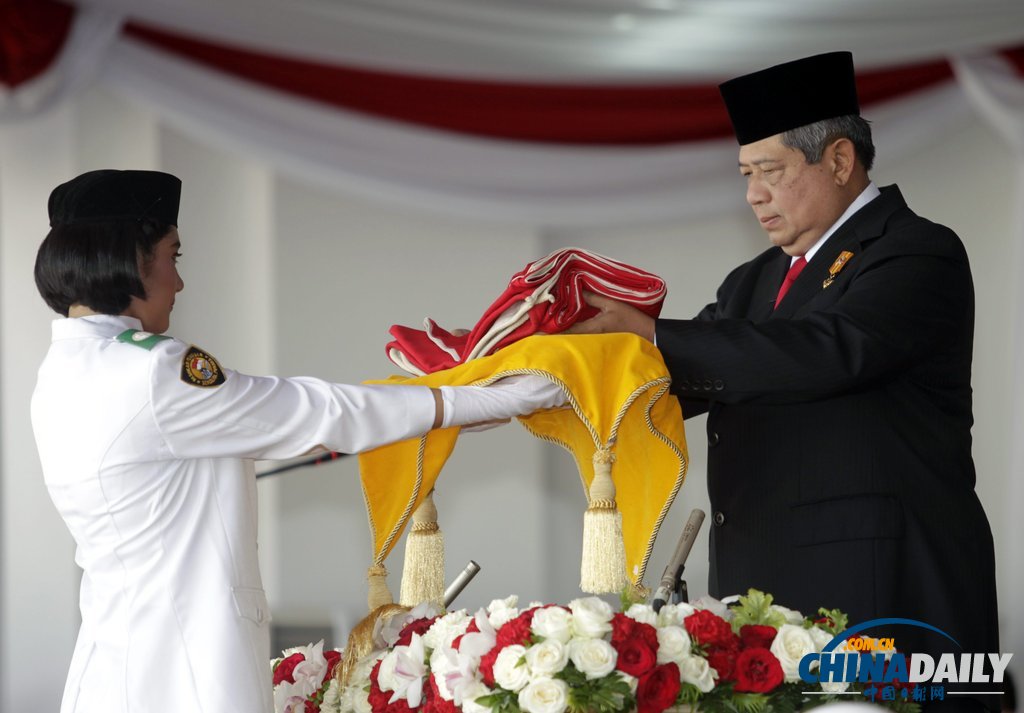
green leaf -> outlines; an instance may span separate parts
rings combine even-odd
[[[489,707],[493,713],[521,713],[518,703],[518,696],[514,693],[505,689],[500,688],[496,688],[493,693],[477,698],[476,701],[479,705]]]
[[[833,609],[819,608],[818,612],[821,618],[825,618],[825,622],[816,625],[834,635],[838,634],[847,629],[849,620],[847,615],[839,609]]]
[[[786,623],[784,615],[771,609],[773,601],[772,595],[750,588],[746,596],[740,596],[737,604],[732,607],[733,614],[732,623],[733,631],[738,634],[742,626],[750,624],[771,626],[777,628]]]
[[[635,701],[628,684],[617,671],[600,679],[589,680],[573,666],[569,665],[555,676],[569,684],[569,709],[575,713],[614,713],[631,710],[635,707]]]
[[[645,603],[645,599],[641,598],[635,587],[627,583],[620,593],[620,611],[625,612],[634,604],[641,604]]]

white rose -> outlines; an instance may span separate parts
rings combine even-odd
[[[572,616],[571,612],[559,606],[548,606],[535,611],[532,619],[531,628],[532,633],[545,639],[553,639],[567,644],[572,636],[571,628]]]
[[[503,599],[495,599],[490,602],[487,607],[488,614],[501,609],[517,608],[518,603],[518,595],[511,595]]]
[[[617,661],[617,652],[610,643],[602,639],[596,639],[582,638],[569,641],[569,654],[575,668],[585,675],[588,680],[599,679],[614,671]]]
[[[488,619],[492,627],[496,630],[509,621],[517,617],[520,613],[516,605],[518,601],[518,597],[513,595],[505,599],[499,600],[494,600],[487,606]]]
[[[658,626],[682,626],[685,618],[696,612],[696,609],[688,603],[678,603],[676,604],[667,604],[662,607],[658,613]]]
[[[633,620],[653,626],[657,626],[658,619],[658,615],[651,606],[643,604],[635,603],[626,610],[625,615]]]
[[[801,626],[784,624],[779,629],[770,647],[770,652],[779,660],[787,682],[799,681],[799,662],[806,655],[815,653],[819,650],[810,632]]]
[[[657,663],[662,664],[670,662],[678,663],[685,657],[689,656],[691,651],[691,640],[689,635],[682,626],[665,626],[657,629],[658,648],[657,655]]]
[[[524,713],[562,713],[568,708],[569,694],[569,687],[564,681],[547,678],[541,678],[533,681],[520,691],[518,698],[519,705]]]
[[[492,600],[486,609],[490,623],[496,630],[504,624],[519,615],[519,611],[517,608],[518,600],[518,596],[513,595],[503,599],[498,599]]]
[[[450,647],[455,638],[465,633],[472,619],[465,610],[458,610],[436,620],[424,635],[424,643],[427,648],[434,649],[441,647]]]
[[[597,597],[586,597],[571,601],[569,606],[573,616],[571,627],[574,636],[589,638],[599,638],[612,630],[611,622],[614,612],[611,605]]]
[[[461,707],[463,713],[491,713],[491,708],[475,702],[479,698],[492,694],[494,691],[486,686],[481,680],[467,684],[463,692],[463,697]]]
[[[520,645],[508,645],[497,656],[494,664],[493,671],[495,682],[504,689],[514,692],[520,691],[530,681],[530,672],[523,659],[527,649]]]
[[[693,684],[702,692],[706,693],[710,691],[714,688],[714,681],[713,670],[705,659],[698,656],[687,656],[682,661],[677,662],[680,672],[680,678],[682,682]]]
[[[801,625],[804,619],[803,615],[798,611],[787,608],[783,606],[773,604],[769,607],[771,611],[781,614],[785,619],[786,624]]]
[[[531,677],[534,679],[553,676],[564,669],[569,659],[568,648],[558,640],[549,639],[532,646],[526,651],[526,663],[529,668]]]
[[[834,638],[834,635],[816,626],[813,626],[808,630],[815,645],[816,651],[819,652]]]

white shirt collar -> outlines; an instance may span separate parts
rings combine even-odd
[[[109,315],[102,314],[79,317],[55,319],[52,323],[52,340],[88,337],[114,337],[128,329],[142,330],[142,322],[137,318],[119,315]]]
[[[856,199],[851,203],[843,214],[839,218],[819,239],[804,255],[808,263],[815,254],[832,234],[856,212],[880,195],[880,190],[872,180],[868,185]],[[798,259],[798,257],[791,258],[791,263]]]

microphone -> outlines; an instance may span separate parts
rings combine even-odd
[[[454,600],[471,580],[480,571],[480,567],[475,561],[470,560],[468,564],[464,569],[447,588],[443,595],[443,605],[446,611]]]
[[[656,613],[670,600],[683,570],[686,559],[692,547],[706,514],[700,509],[693,509],[678,541],[675,550],[669,563],[666,567],[652,600],[652,607]]]

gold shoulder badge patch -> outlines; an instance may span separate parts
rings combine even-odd
[[[204,351],[194,346],[190,346],[182,361],[181,380],[188,384],[199,387],[215,387],[225,382],[225,376],[221,367],[213,357]]]

